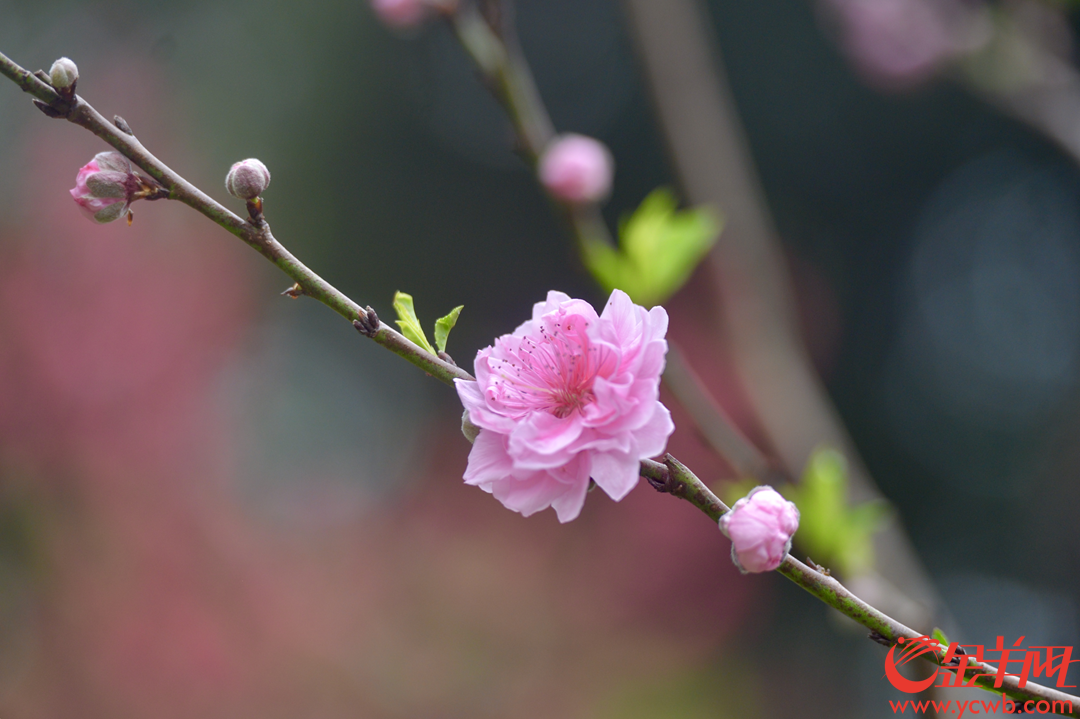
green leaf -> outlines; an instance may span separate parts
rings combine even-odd
[[[935,627],[932,632],[932,638],[940,644],[947,647],[951,644],[948,639],[944,633],[940,628]]]
[[[583,250],[585,265],[607,291],[617,288],[626,292],[636,304],[651,306],[663,302],[681,287],[717,239],[723,224],[722,216],[710,208],[704,207],[678,211],[675,196],[667,188],[660,188],[649,194],[633,214],[620,222],[618,250],[598,241],[586,241]]]
[[[873,501],[852,507],[847,501],[848,481],[846,461],[840,452],[823,447],[813,453],[806,467],[802,481],[797,487],[786,488],[784,493],[800,510],[800,526],[796,539],[801,549],[822,563],[835,565],[845,575],[855,575],[871,569],[874,563],[873,536],[884,524],[892,511],[885,501]]]
[[[431,353],[436,354],[435,350],[430,344],[416,316],[411,295],[398,291],[394,295],[393,305],[398,317],[396,321],[405,337]]]
[[[464,306],[460,305],[453,309],[446,315],[436,321],[434,331],[435,342],[439,352],[445,352],[448,335],[455,325],[463,307]]]

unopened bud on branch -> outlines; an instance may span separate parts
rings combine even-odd
[[[229,193],[236,197],[247,200],[253,200],[263,193],[270,183],[271,175],[264,163],[254,158],[249,158],[232,165],[226,177],[225,185]]]
[[[66,90],[73,87],[76,83],[79,77],[77,65],[70,59],[66,57],[62,57],[55,61],[51,67],[49,75],[52,86],[58,90]]]
[[[720,529],[732,540],[732,559],[742,573],[754,573],[771,571],[780,566],[790,550],[792,537],[799,526],[799,511],[793,503],[784,499],[781,495],[769,486],[758,486],[749,495],[737,501],[730,511],[722,516],[719,521]]]
[[[576,134],[565,134],[552,141],[544,151],[540,159],[538,171],[541,182],[550,194],[557,199],[574,204],[596,202],[605,198],[610,191],[613,173],[613,160],[611,154],[603,144],[592,138]]]
[[[136,199],[144,183],[133,171],[127,159],[118,153],[109,151],[97,154],[91,162],[81,168],[77,174],[76,186],[69,191],[74,200],[87,217],[99,223],[112,222],[127,214],[131,202]]]

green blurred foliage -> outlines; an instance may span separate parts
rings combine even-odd
[[[678,211],[675,196],[667,188],[658,188],[648,195],[633,214],[622,219],[619,226],[619,249],[597,242],[589,242],[583,247],[584,261],[589,270],[607,292],[617,288],[624,291],[638,304],[649,307],[662,303],[681,287],[717,239],[723,224],[722,215],[707,207]]]
[[[845,576],[854,576],[872,569],[874,564],[873,536],[890,516],[891,510],[885,501],[871,501],[852,507],[848,500],[848,477],[846,460],[837,450],[819,447],[812,455],[804,471],[802,480],[797,486],[787,485],[780,490],[800,511],[800,524],[796,539],[801,549],[821,563],[836,567]]]

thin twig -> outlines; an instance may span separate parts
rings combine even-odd
[[[763,483],[771,482],[774,471],[765,455],[748,439],[741,433],[735,423],[714,398],[705,385],[686,360],[680,348],[675,343],[670,343],[663,378],[664,383],[687,412],[708,443],[736,472],[740,478],[754,477]]]
[[[861,600],[834,578],[810,567],[789,555],[776,571],[789,579],[815,597],[868,629],[887,644],[894,644],[899,638],[916,639],[923,635]],[[669,454],[663,463],[647,460],[641,463],[642,475],[659,491],[671,494],[689,502],[715,522],[730,509],[688,469]],[[969,661],[969,666],[974,668],[975,684],[982,688],[1001,693],[1021,702],[1029,700],[1067,703],[1073,710],[1060,714],[1073,715],[1080,713],[1080,698],[1053,689],[1029,682],[1021,689],[1018,676],[1005,675],[1001,687],[994,687],[997,668],[990,663]],[[938,666],[942,666],[930,652],[921,657]]]
[[[184,202],[239,237],[266,257],[297,282],[305,295],[314,297],[355,323],[361,332],[444,382],[452,383],[454,379],[473,379],[465,371],[428,353],[379,321],[373,311],[363,309],[312,272],[278,243],[265,222],[255,223],[243,220],[207,196],[154,157],[134,138],[109,123],[87,103],[77,96],[64,105],[54,92],[51,109],[102,138],[169,190],[169,197]],[[895,642],[899,637],[918,638],[919,634],[858,599],[835,580],[808,567],[789,556],[777,570],[816,597],[863,625],[886,640]],[[641,473],[656,488],[687,500],[716,522],[728,508],[688,469],[668,454],[665,465],[647,459],[641,463]],[[1080,712],[1080,699],[1029,683],[1021,690],[1015,677],[1006,677],[1004,691],[1010,696],[1024,700],[1077,701]],[[50,97],[50,89],[0,53],[0,71],[43,102]],[[993,678],[981,677],[976,681],[985,687]],[[992,666],[983,664],[978,669],[992,674]]]
[[[363,318],[366,311],[307,267],[275,239],[267,223],[257,224],[243,219],[205,194],[152,154],[134,137],[107,120],[88,103],[76,94],[70,102],[63,99],[48,85],[0,53],[0,72],[67,120],[88,130],[106,142],[154,179],[168,191],[168,199],[177,200],[193,208],[242,240],[274,264],[297,283],[304,295],[320,301],[348,320],[353,321]],[[380,323],[377,330],[367,336],[442,381],[451,384],[455,378],[473,379],[466,371],[427,352],[384,323]]]
[[[474,2],[462,2],[458,9],[447,18],[460,43],[475,63],[487,86],[506,111],[513,125],[522,155],[531,168],[535,169],[545,149],[555,136],[552,122],[539,94],[529,66],[523,55],[512,24],[508,19],[495,32]],[[596,204],[573,205],[552,199],[557,214],[566,222],[580,250],[595,244],[614,245],[613,239]]]
[[[691,202],[725,208],[725,229],[707,260],[738,373],[760,421],[789,475],[797,476],[815,448],[823,444],[838,448],[849,460],[852,502],[860,503],[881,497],[812,366],[798,333],[792,297],[783,256],[727,81],[705,9],[698,0],[623,0],[660,126],[684,193]],[[892,522],[875,535],[875,550],[892,586],[900,587],[915,600],[894,605],[918,625],[936,615],[938,626],[951,627],[944,606],[901,526]]]

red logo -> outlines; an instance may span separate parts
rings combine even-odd
[[[1080,660],[1071,658],[1073,648],[1066,646],[1032,646],[1021,648],[1023,635],[1009,648],[1004,647],[1004,637],[998,636],[994,647],[988,650],[982,645],[962,645],[952,642],[947,647],[931,637],[922,636],[915,639],[900,637],[887,653],[885,660],[885,675],[895,688],[906,693],[919,693],[933,686],[958,688],[975,686],[975,681],[980,677],[994,677],[994,688],[1001,688],[1005,676],[1017,677],[1020,688],[1024,688],[1031,677],[1056,678],[1056,688],[1076,687],[1064,684],[1070,664]],[[903,676],[897,668],[927,653],[933,653],[936,664],[940,665],[933,675],[921,680],[913,680]],[[1019,673],[1008,671],[1009,665],[1021,665]],[[986,665],[987,660],[995,662],[996,666]],[[897,657],[898,646],[902,650]]]
[[[933,685],[938,676],[938,671],[923,680],[911,680],[901,675],[897,667],[896,648],[907,643],[899,659],[899,664],[905,664],[927,652],[936,652],[940,650],[942,645],[932,638],[924,636],[913,640],[907,640],[901,636],[888,652],[885,661],[885,675],[894,687],[906,693],[920,693]]]

